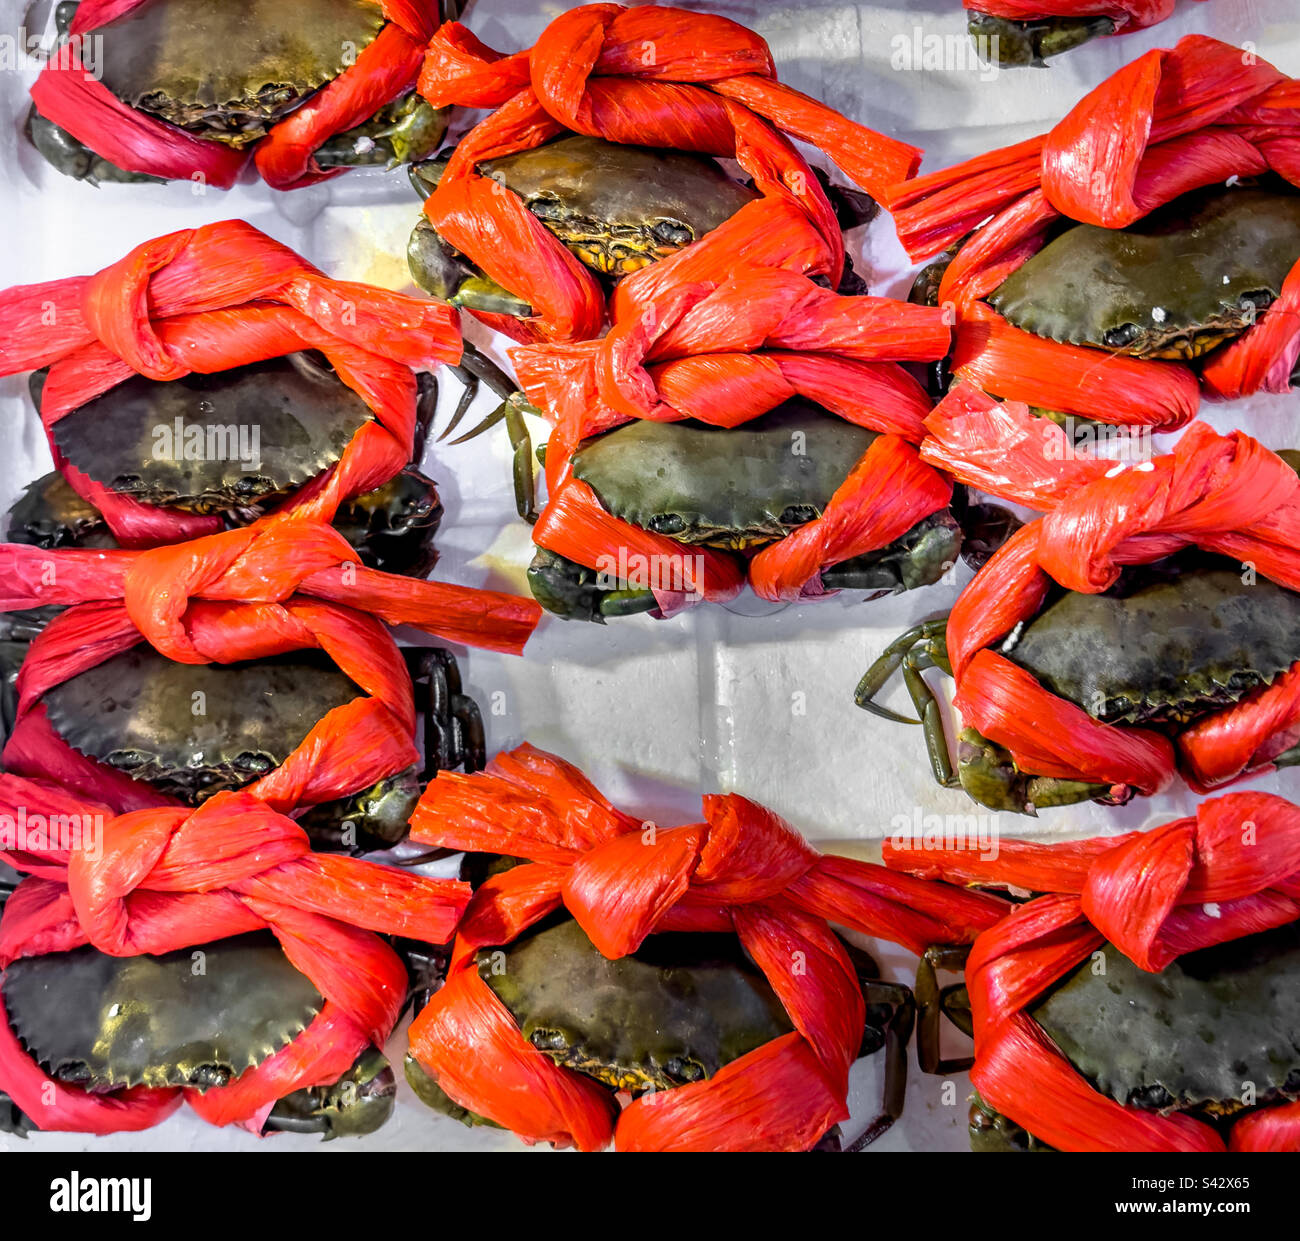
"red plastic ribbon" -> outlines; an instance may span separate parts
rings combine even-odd
[[[467,777],[441,772],[426,791],[412,821],[412,838],[445,847],[505,854],[528,861],[492,878],[476,891],[459,929],[447,982],[411,1025],[411,1051],[454,1101],[525,1138],[594,1151],[614,1141],[620,1150],[806,1150],[845,1116],[846,1075],[860,1045],[864,1008],[852,965],[827,923],[898,941],[919,952],[931,944],[969,942],[1006,912],[1001,901],[891,874],[880,866],[818,854],[781,818],[741,796],[705,796],[703,822],[666,829],[618,811],[573,765],[526,745],[493,760],[486,772]],[[612,1094],[593,1080],[557,1066],[524,1038],[512,1016],[477,973],[476,950],[506,944],[563,904],[598,949],[611,959],[636,951],[647,935],[662,931],[735,932],[780,998],[797,1030],[730,1062],[711,1079],[639,1098],[618,1113]]]
[[[777,82],[769,48],[759,36],[726,18],[657,5],[587,4],[554,18],[532,49],[506,56],[490,49],[457,22],[443,25],[430,44],[418,88],[432,104],[498,108],[461,141],[424,211],[439,233],[499,283],[527,301],[535,316],[524,322],[500,315],[479,316],[521,341],[589,339],[599,334],[605,314],[604,296],[595,277],[531,214],[519,198],[476,170],[479,162],[534,148],[566,132],[736,159],[764,196],[683,252],[715,264],[741,258],[829,277],[837,285],[844,265],[842,236],[826,194],[790,139],[805,140],[825,152],[860,186],[874,194],[916,172],[920,152],[848,120],[822,104]],[[629,279],[651,279],[644,270]]]
[[[1112,586],[1124,565],[1151,563],[1191,544],[1230,557],[1289,590],[1300,590],[1300,478],[1279,458],[1241,431],[1222,437],[1199,421],[1188,428],[1171,454],[1136,463],[1118,464],[1072,447],[1061,428],[1014,402],[1001,404],[962,383],[933,411],[921,458],[984,492],[1047,512],[1021,529],[993,556],[963,592],[948,621],[947,638],[957,689],[953,704],[982,734],[1010,751],[1022,771],[1156,792],[1174,775],[1175,751],[1165,736],[1147,729],[1103,723],[1041,686],[1033,676],[990,648],[1018,624],[1038,614],[1051,580],[1070,590],[1097,594]],[[1189,783],[1202,792],[1264,768],[1294,741],[1300,722],[1300,676],[1294,671],[1185,729],[1177,739],[1178,760]]]
[[[1011,885],[1043,893],[978,937],[965,968],[975,1027],[976,1061],[971,1078],[986,1101],[1040,1139],[1062,1150],[1114,1151],[1223,1150],[1223,1141],[1212,1127],[1183,1113],[1166,1116],[1121,1104],[1095,1090],[1052,1043],[1026,1010],[1056,982],[1109,942],[1142,969],[1157,973],[1186,953],[1288,924],[1300,917],[1300,808],[1276,796],[1241,792],[1204,801],[1193,816],[1142,832],[1061,845],[1002,840],[996,857],[889,841],[884,850],[887,865],[923,878],[962,884]],[[1300,1127],[1294,1102],[1265,1107],[1235,1122],[1229,1139],[1232,1150],[1300,1150]]]
[[[144,640],[171,659],[187,663],[234,662],[302,649],[322,649],[367,695],[328,712],[283,764],[250,788],[281,811],[331,800],[398,773],[416,761],[415,714],[409,673],[384,623],[412,625],[445,639],[519,654],[541,615],[533,600],[384,573],[355,564],[355,551],[330,525],[289,516],[183,543],[141,551],[46,550],[26,545],[0,545],[1,608],[8,610],[47,605],[68,606],[33,642],[18,679],[18,719],[5,750],[5,767],[104,797],[123,809],[175,802],[69,748],[49,725],[39,699],[53,686]]]
[[[886,545],[950,500],[951,484],[920,461],[916,451],[931,404],[923,388],[899,363],[937,360],[945,354],[951,334],[941,311],[884,298],[839,296],[795,272],[748,266],[711,279],[675,280],[678,255],[655,266],[656,287],[649,291],[622,286],[613,298],[614,322],[602,341],[517,347],[511,353],[521,385],[554,425],[547,452],[548,503],[534,529],[534,543],[594,569],[625,563],[685,564],[688,594],[719,602],[735,596],[746,577],[735,557],[708,548],[691,548],[623,521],[603,509],[591,489],[571,476],[571,458],[583,439],[640,418],[667,422],[689,418],[719,426],[739,426],[796,396],[806,397],[847,420],[882,433],[847,474],[822,516],[757,554],[748,565],[748,581],[764,598],[788,600],[819,592],[822,569]]]
[[[205,1091],[137,1088],[100,1095],[50,1078],[19,1044],[0,1000],[0,1087],[40,1129],[103,1133],[143,1129],[161,1121],[185,1098],[203,1118],[216,1125],[240,1123],[257,1131],[275,1102],[295,1090],[335,1082],[371,1042],[382,1047],[395,1024],[406,995],[407,979],[401,959],[378,935],[401,935],[439,944],[449,939],[469,896],[467,885],[340,856],[313,854],[304,831],[247,791],[218,793],[197,809],[151,809],[115,817],[101,804],[8,774],[0,775],[0,813],[31,823],[37,814],[102,829],[101,849],[55,839],[0,854],[4,861],[29,875],[8,900],[0,926],[0,968],[21,957],[68,951],[87,944],[113,956],[161,954],[264,928],[272,930],[291,963],[308,977],[326,1001],[319,1015],[293,1041],[225,1086]]]
[[[1175,0],[962,0],[966,9],[1000,18],[1021,22],[1057,17],[1075,18],[1084,17],[1108,17],[1115,23],[1115,33],[1148,27],[1166,20],[1174,12]]]
[[[70,25],[71,43],[49,61],[30,91],[39,112],[110,163],[128,171],[172,179],[189,179],[226,189],[235,183],[251,152],[194,135],[181,128],[125,104],[82,65],[77,42],[136,7],[145,0],[82,0]],[[354,62],[276,125],[253,148],[257,168],[267,183],[278,189],[291,189],[329,179],[346,169],[321,169],[313,153],[331,137],[361,124],[413,87],[426,46],[437,20],[437,0],[374,0],[387,22]]]
[[[361,284],[331,280],[292,251],[243,221],[231,220],[177,232],[142,244],[99,274],[18,287],[0,293],[0,375],[49,366],[40,409],[56,464],[77,492],[103,513],[117,540],[132,547],[220,530],[222,519],[165,511],[109,490],[63,460],[53,440],[52,427],[62,417],[137,373],[156,380],[175,380],[191,373],[214,373],[303,349],[318,349],[375,416],[356,432],[335,466],[287,500],[282,509],[330,520],[341,502],[383,484],[409,463],[413,447],[416,387],[412,369],[459,361],[461,341],[456,311],[446,305]]]
[[[1192,189],[1271,171],[1300,186],[1300,99],[1294,81],[1249,51],[1200,35],[1190,35],[1171,50],[1152,50],[1121,69],[1083,98],[1050,133],[896,185],[885,195],[909,254],[918,260],[966,238],[941,283],[939,297],[960,314],[954,360],[958,375],[1010,399],[1111,423],[1179,427],[1195,416],[1198,402],[1198,376],[1183,363],[1131,359],[1047,340],[1015,329],[981,300],[1043,246],[1049,226],[1061,216],[1106,228],[1124,228]],[[1211,397],[1228,398],[1260,391],[1285,392],[1300,348],[1300,271],[1293,269],[1279,300],[1235,342],[1213,354],[1201,371],[1199,384]],[[1161,16],[1159,5],[1096,5],[1133,11],[1136,25]],[[979,3],[979,9],[1006,17],[1002,4]]]

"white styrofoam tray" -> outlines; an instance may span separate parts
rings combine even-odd
[[[968,799],[931,783],[918,730],[889,725],[855,708],[851,692],[865,667],[893,637],[917,621],[947,611],[970,574],[963,566],[949,583],[866,604],[846,596],[803,605],[773,606],[746,595],[728,607],[700,607],[665,622],[637,616],[602,627],[544,619],[524,659],[459,650],[468,690],[484,706],[490,753],[529,740],[578,764],[615,800],[664,824],[696,819],[701,791],[736,791],[769,805],[826,848],[872,857],[897,815],[970,813]],[[1300,15],[1293,0],[1183,0],[1172,20],[1152,30],[1092,43],[1042,68],[994,73],[967,55],[960,0],[896,0],[892,3],[796,3],[791,0],[677,0],[684,7],[724,13],[760,32],[772,46],[782,80],[883,131],[925,148],[927,171],[1045,131],[1090,89],[1140,53],[1198,31],[1253,48],[1288,74],[1300,74]],[[20,134],[35,66],[0,72],[0,165],[9,170],[0,187],[5,244],[0,254],[0,287],[94,272],[148,238],[222,218],[244,218],[335,276],[411,291],[404,246],[419,205],[401,170],[356,172],[321,186],[279,194],[250,177],[226,193],[185,184],[90,187],[46,168]],[[524,571],[531,553],[527,529],[514,515],[505,435],[488,435],[458,448],[430,445],[423,466],[438,482],[446,508],[437,578],[525,592]],[[511,1135],[464,1128],[421,1107],[402,1083],[397,1113],[385,1129],[357,1144],[283,1135],[263,1142],[238,1129],[215,1130],[184,1110],[152,1131],[106,1138],[44,1133],[24,1141],[0,1135],[0,1149],[520,1150]],[[906,1116],[873,1150],[964,1150],[968,1079],[923,1078],[913,1064]],[[8,507],[25,483],[50,467],[48,451],[22,376],[0,379],[0,505]],[[1002,834],[1094,834],[1161,822],[1191,812],[1194,796],[1177,790],[1112,811],[1089,805],[1046,813],[1039,820],[1000,816]],[[546,0],[473,0],[464,20],[490,46],[509,51],[530,44],[551,17],[577,5]],[[905,296],[912,272],[886,215],[850,236],[852,257],[875,293]],[[1239,424],[1273,447],[1300,447],[1294,394],[1205,409],[1218,428]],[[854,1069],[855,1120],[873,1115],[880,1086],[878,1057]],[[24,0],[0,0],[0,37],[43,28]],[[946,69],[910,68],[911,48],[933,49],[936,36],[946,39]],[[1300,775],[1293,769],[1243,785],[1297,797]],[[908,979],[910,958],[898,949],[879,950],[891,976]],[[504,361],[499,341],[472,323],[469,338]],[[445,425],[457,385],[446,381],[438,426]],[[406,1037],[399,1028],[387,1050],[399,1065]]]

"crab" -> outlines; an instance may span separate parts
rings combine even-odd
[[[1172,735],[1274,683],[1300,660],[1300,595],[1265,579],[1243,581],[1241,565],[1194,551],[1128,570],[1116,586],[1100,595],[1057,590],[1036,617],[1015,628],[997,649],[1012,663],[1032,674],[1044,687],[1103,722],[1169,730]],[[993,809],[1023,813],[1090,799],[1106,805],[1129,800],[1133,790],[1104,784],[1035,775],[1021,771],[1009,752],[966,725],[957,736],[955,773],[939,707],[922,674],[929,667],[953,674],[946,645],[947,616],[917,625],[891,644],[863,677],[854,695],[857,705],[889,720],[915,722],[875,703],[875,697],[900,668],[924,729],[934,778],[944,787],[961,787],[977,801]],[[1300,764],[1300,744],[1277,753],[1271,760],[1278,767]]]
[[[1139,358],[1195,360],[1243,334],[1281,295],[1283,283],[1300,255],[1300,195],[1263,188],[1217,188],[1185,195],[1123,230],[1074,223],[1027,261],[989,295],[988,302],[1013,325],[1041,337]]]
[[[740,208],[760,197],[756,190],[731,178],[713,159],[692,153],[635,146],[574,134],[536,148],[479,163],[478,171],[521,199],[533,215],[589,270],[612,283],[684,248],[730,219]],[[534,313],[530,305],[487,276],[441,238],[427,218],[421,216],[408,245],[408,265],[417,284],[436,297],[471,310],[528,318]],[[867,222],[876,212],[875,202],[861,192],[824,184],[843,229]],[[446,152],[437,159],[411,166],[411,182],[423,197],[435,191],[450,156]],[[848,265],[840,288],[855,292],[864,286]]]
[[[1026,1011],[1065,1059],[1099,1092],[1124,1106],[1163,1115],[1190,1114],[1224,1130],[1256,1108],[1300,1098],[1300,1054],[1293,1035],[1300,1018],[1293,989],[1281,984],[1300,970],[1300,925],[1292,924],[1187,954],[1157,973],[1140,969],[1110,942],[1036,998]],[[999,1153],[1051,1151],[1055,1149],[975,1093],[970,1107],[968,1133],[972,1151]],[[954,985],[945,996],[944,1013],[968,1035],[972,1032],[965,986]],[[972,1062],[928,1064],[922,1054],[922,1071],[942,1073],[967,1070]],[[1244,1102],[1243,1083],[1252,1083],[1249,1103]]]
[[[274,937],[265,930],[201,945],[202,970],[196,970],[196,949],[186,949],[153,956],[110,956],[91,946],[13,960],[2,975],[3,999],[11,1027],[30,1056],[56,1081],[106,1096],[135,1087],[205,1090],[226,1086],[294,1041],[320,1013],[325,1001],[311,981],[291,964]],[[395,1074],[378,1048],[371,1046],[334,1083],[296,1090],[277,1101],[263,1123],[262,1132],[320,1133],[327,1139],[375,1132],[391,1116],[396,1092]],[[33,1129],[32,1120],[11,1104],[6,1131],[23,1135]]]
[[[807,399],[794,398],[742,426],[727,429],[687,420],[668,423],[638,420],[586,441],[573,456],[573,477],[590,486],[608,512],[636,526],[679,542],[686,558],[692,547],[722,549],[743,555],[778,541],[803,525],[820,517],[851,465],[861,459],[878,433],[843,420]],[[962,530],[948,509],[943,508],[918,522],[890,545],[823,569],[819,579],[824,590],[854,589],[873,592],[871,598],[936,582],[953,566],[962,544]],[[617,566],[599,573],[540,547],[529,570],[529,584],[541,605],[564,618],[597,621],[659,607],[654,589],[672,584],[620,577]]]
[[[889,867],[965,886],[1037,892],[966,949],[947,949],[946,968],[966,970],[965,984],[915,996],[922,1013],[922,1042],[936,1035],[941,1011],[975,1039],[970,1139],[975,1150],[1294,1150],[1300,1133],[1300,1065],[1294,973],[1300,966],[1300,928],[1285,892],[1293,881],[1300,808],[1272,794],[1235,793],[1199,802],[1195,815],[1123,835],[1055,844],[1017,841],[989,857],[912,841],[885,845]],[[971,1061],[940,1065],[921,1048],[922,1070],[942,1072],[973,1067]],[[1270,863],[1251,866],[1261,849],[1270,850]]]
[[[1202,423],[1192,424],[1171,452],[1130,464],[1069,447],[1066,434],[1018,402],[1001,403],[962,383],[930,415],[922,457],[967,485],[1046,513],[1014,531],[964,590],[951,614],[916,626],[890,645],[860,680],[857,704],[893,720],[907,720],[874,700],[899,669],[924,729],[934,777],[993,808],[1024,812],[1091,798],[1110,805],[1162,790],[1178,774],[1204,792],[1263,769],[1297,764],[1300,651],[1290,632],[1300,613],[1300,576],[1293,571],[1293,519],[1300,493],[1294,460],[1275,455],[1241,431],[1221,436]],[[957,743],[957,772],[951,764],[940,707],[922,674],[934,666],[955,677],[954,705],[966,724]]]
[[[390,23],[382,5],[372,0],[301,0],[287,13],[276,0],[252,0],[234,7],[204,0],[141,0],[92,30],[79,29],[74,37],[94,38],[99,53],[95,70],[110,97],[146,119],[241,153],[260,142],[322,90],[350,71]],[[373,114],[339,133],[321,134],[310,155],[318,170],[326,173],[348,167],[393,164],[426,158],[436,150],[446,131],[447,111],[430,107],[413,89],[413,79],[401,89],[379,88]],[[39,153],[61,173],[93,183],[167,180],[175,172],[154,176],[148,156],[135,151],[125,167],[96,152],[95,127],[57,99],[58,125],[33,104],[26,121],[26,134]],[[63,56],[79,4],[65,0],[55,8],[60,45],[53,58]],[[443,18],[455,17],[460,5],[444,2]]]
[[[634,1098],[709,1079],[725,1065],[794,1029],[778,998],[732,934],[662,934],[650,936],[636,953],[612,961],[602,955],[571,917],[551,917],[505,947],[478,950],[478,973],[515,1018],[525,1038],[554,1062]],[[885,1050],[884,1102],[881,1111],[854,1140],[843,1145],[837,1126],[816,1149],[862,1151],[901,1117],[906,1083],[906,1050],[914,1025],[915,1005],[907,986],[881,981],[876,963],[867,952],[845,943],[859,977],[868,1016],[859,1055]],[[454,1104],[412,1055],[404,1062],[407,1080],[425,1104],[472,1125],[493,1123]]]
[[[332,523],[356,550],[360,561],[371,568],[425,578],[438,561],[433,541],[444,513],[434,482],[419,471],[410,467],[377,489],[341,503]],[[68,547],[108,549],[119,546],[98,510],[75,492],[63,475],[54,471],[30,483],[8,511],[5,541],[50,549]]]
[[[951,368],[960,378],[1001,396],[1066,417],[1174,431],[1194,419],[1203,393],[1219,400],[1289,388],[1295,360],[1295,268],[1300,257],[1300,216],[1293,169],[1281,154],[1295,120],[1287,106],[1293,81],[1258,57],[1242,62],[1238,47],[1193,34],[1171,49],[1149,50],[1090,91],[1050,132],[882,191],[909,256],[924,261],[956,244],[956,252],[938,282],[940,298],[956,319]],[[1164,16],[1145,4],[1130,25]]]
[[[71,748],[184,805],[198,805],[219,791],[243,788],[281,765],[326,713],[355,699],[360,689],[321,652],[307,651],[230,664],[188,664],[174,661],[142,643],[49,688],[41,698],[45,716],[57,736]],[[310,807],[299,819],[317,848],[362,853],[399,843],[424,783],[439,770],[461,767],[472,772],[485,763],[483,724],[476,703],[462,691],[459,669],[451,653],[441,648],[402,648],[415,685],[424,731],[423,762],[349,796]],[[20,658],[24,645],[13,641],[10,655]]]

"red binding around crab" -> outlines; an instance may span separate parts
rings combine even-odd
[[[948,620],[947,645],[957,689],[953,705],[981,734],[1008,749],[1022,771],[1155,793],[1167,787],[1178,767],[1192,786],[1203,792],[1269,766],[1271,758],[1286,748],[1300,718],[1300,670],[1293,667],[1270,684],[1184,728],[1174,743],[1152,729],[1104,723],[1042,686],[1035,677],[991,648],[1018,623],[1036,615],[1053,581],[1073,591],[1098,595],[1116,582],[1122,566],[1151,563],[1190,545],[1229,557],[1289,590],[1300,590],[1300,480],[1288,465],[1242,431],[1220,436],[1201,421],[1191,425],[1170,454],[1129,466],[1074,450],[1059,427],[1031,414],[1024,404],[999,402],[962,383],[931,414],[921,457],[965,483],[1046,514],[1018,530],[964,589]]]
[[[417,386],[413,370],[459,361],[462,346],[456,312],[445,305],[357,283],[332,280],[290,250],[243,221],[231,220],[173,233],[142,244],[98,274],[12,288],[0,294],[0,375],[49,367],[40,412],[57,466],[76,491],[103,514],[117,539],[126,546],[144,546],[221,530],[221,517],[185,514],[146,505],[98,484],[61,457],[51,431],[60,418],[133,375],[171,381],[193,373],[214,373],[305,349],[319,350],[375,415],[356,432],[335,467],[293,496],[281,509],[329,521],[342,502],[388,481],[410,461],[415,430]]]
[[[486,772],[466,777],[443,772],[429,785],[412,821],[412,838],[450,848],[498,853],[527,860],[479,886],[459,927],[447,980],[410,1027],[411,1052],[453,1101],[525,1138],[597,1151],[613,1141],[620,1150],[801,1150],[810,1148],[832,1125],[846,1118],[847,1073],[862,1037],[863,1003],[852,965],[828,922],[902,944],[919,953],[932,943],[968,943],[1006,912],[1000,899],[891,874],[880,866],[817,853],[779,816],[738,795],[704,797],[704,822],[657,830],[648,841],[643,821],[615,809],[574,766],[529,745],[493,759]],[[475,950],[508,942],[563,905],[602,954],[612,959],[632,953],[655,931],[734,932],[775,991],[797,1029],[730,1062],[710,1079],[637,1099],[618,1112],[612,1094],[592,1080],[556,1064],[524,1038],[513,1016],[477,973]],[[807,960],[806,972],[791,971],[792,952]]]
[[[1041,893],[977,938],[966,965],[976,1049],[972,1080],[986,1102],[1053,1147],[1079,1151],[1221,1151],[1225,1143],[1213,1127],[1187,1114],[1165,1115],[1122,1104],[1096,1090],[1047,1037],[1026,1008],[1109,941],[1142,970],[1158,973],[1184,954],[1293,923],[1300,915],[1300,808],[1276,796],[1240,792],[1202,802],[1196,814],[1144,831],[1072,843],[1050,844],[1002,840],[996,858],[890,841],[884,851],[890,868],[959,884],[1008,885]],[[1228,1144],[1233,1151],[1300,1151],[1300,1103],[1285,1102],[1257,1109],[1232,1124]]]
[[[511,353],[523,389],[555,424],[545,456],[549,500],[534,528],[534,543],[593,569],[626,552],[680,560],[681,544],[607,513],[589,486],[571,475],[570,460],[584,438],[638,418],[669,422],[689,418],[714,425],[739,426],[797,395],[806,397],[846,420],[882,432],[848,474],[821,516],[756,554],[745,567],[730,555],[699,547],[700,574],[689,585],[696,600],[727,601],[748,582],[762,598],[792,601],[808,591],[821,569],[882,546],[950,501],[951,483],[920,460],[917,450],[931,404],[923,388],[899,363],[932,361],[945,354],[951,332],[941,311],[884,298],[837,295],[797,272],[725,262],[705,270],[700,254],[692,278],[663,279],[674,258],[647,269],[658,281],[652,292],[624,280],[613,298],[614,322],[602,341],[517,347]]]
[[[1251,53],[1203,35],[1184,37],[1174,49],[1149,51],[1095,88],[1049,133],[892,187],[883,200],[895,216],[900,237],[913,259],[928,257],[965,238],[942,279],[938,297],[959,315],[952,364],[957,375],[1006,398],[1103,421],[1175,429],[1194,417],[1199,403],[1198,377],[1182,363],[1111,356],[1083,347],[1039,338],[1012,326],[982,299],[1043,246],[1050,227],[1063,218],[1107,228],[1124,228],[1192,189],[1269,172],[1300,186],[1300,114],[1295,81]],[[1286,391],[1300,348],[1300,263],[1285,281],[1281,297],[1239,338],[1216,352],[1201,372],[1201,385],[1212,398],[1233,398],[1260,391]]]
[[[199,1090],[137,1087],[109,1094],[91,1092],[52,1078],[23,1050],[0,1000],[0,1088],[40,1129],[100,1133],[151,1128],[186,1100],[202,1118],[215,1125],[239,1124],[258,1132],[275,1102],[296,1090],[335,1082],[369,1043],[382,1046],[396,1023],[408,990],[405,965],[379,935],[400,935],[438,944],[449,939],[468,898],[468,886],[345,857],[313,854],[303,829],[247,791],[218,793],[198,809],[154,808],[115,817],[99,802],[7,774],[0,776],[0,806],[6,814],[105,815],[103,849],[96,857],[83,850],[7,851],[0,859],[28,875],[8,900],[0,927],[0,969],[23,957],[64,952],[89,944],[112,956],[157,955],[268,927],[291,962],[325,997],[324,1007],[306,1029],[287,1045],[225,1086]]]
[[[252,784],[251,791],[284,813],[362,788],[404,769],[416,760],[416,714],[409,671],[384,623],[412,625],[444,639],[519,654],[541,615],[536,603],[515,596],[389,574],[355,564],[355,551],[334,529],[321,521],[287,516],[183,543],[146,550],[41,549],[23,544],[0,545],[4,611],[53,604],[67,607],[33,642],[19,675],[17,722],[4,752],[6,769],[53,780],[128,810],[177,802],[71,748],[50,726],[40,699],[49,688],[146,639],[168,658],[187,663],[233,662],[304,649],[321,648],[367,694],[328,712],[282,765]]]
[[[921,154],[914,148],[882,136],[777,81],[770,52],[763,38],[726,18],[655,5],[588,4],[556,17],[531,49],[506,56],[487,47],[459,23],[445,23],[430,43],[418,89],[432,105],[498,108],[460,142],[424,211],[438,232],[490,276],[533,306],[536,317],[523,323],[506,315],[480,314],[489,325],[522,341],[589,339],[599,334],[606,315],[605,296],[598,282],[515,196],[476,170],[477,162],[537,147],[566,132],[735,159],[763,196],[683,251],[622,281],[633,300],[650,300],[667,279],[687,281],[741,257],[753,265],[786,267],[839,282],[844,260],[842,235],[824,190],[790,139],[806,140],[826,153],[854,182],[873,195],[914,174]]]
[[[107,161],[127,171],[169,179],[197,179],[222,189],[234,185],[251,152],[194,136],[182,128],[122,103],[82,62],[80,40],[91,38],[99,27],[129,14],[145,0],[81,0],[70,26],[71,43],[54,54],[31,89],[31,97],[43,115]],[[375,0],[386,23],[350,65],[279,122],[256,145],[252,152],[259,174],[275,189],[294,189],[329,179],[345,169],[320,167],[312,156],[326,140],[368,120],[378,109],[409,91],[418,73],[426,45],[438,22],[438,0]]]

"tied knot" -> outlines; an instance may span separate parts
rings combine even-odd
[[[768,46],[761,37],[727,18],[656,5],[629,9],[617,4],[595,4],[580,7],[553,20],[540,37],[529,56],[530,81],[536,96],[549,113],[572,130],[588,132],[592,121],[583,115],[590,78],[619,76],[649,80],[706,84],[745,74],[774,78],[775,69]]]
[[[124,602],[129,616],[144,637],[162,653],[180,662],[205,663],[215,656],[200,649],[186,629],[185,619],[193,601],[281,605],[309,578],[322,571],[357,564],[356,552],[334,528],[319,521],[288,517],[139,553],[125,575]],[[278,621],[288,620],[286,609],[276,608]]]
[[[1200,804],[1197,814],[1130,837],[1092,862],[1081,889],[1081,908],[1088,920],[1140,968],[1157,973],[1192,946],[1218,942],[1294,920],[1300,907],[1300,808],[1277,796],[1245,793],[1228,795]]]
[[[769,901],[782,893],[817,863],[819,857],[783,819],[749,800],[734,794],[704,798],[705,822],[663,830],[648,822],[593,846],[575,857],[562,884],[563,902],[595,946],[610,959],[632,954],[677,905],[703,909],[732,908]]]
[[[1286,463],[1243,432],[1220,436],[1205,424],[1197,423],[1183,436],[1171,454],[1133,465],[1117,465],[1065,498],[1044,517],[1039,546],[1039,563],[1057,582],[1071,590],[1097,594],[1113,585],[1121,570],[1116,552],[1127,540],[1150,536],[1174,536],[1190,543],[1202,543],[1216,535],[1250,529],[1296,501],[1300,488],[1300,479]]]
[[[250,793],[218,793],[195,810],[162,808],[137,811],[105,820],[101,850],[71,850],[67,860],[67,885],[76,913],[90,944],[109,955],[130,955],[139,949],[133,947],[131,896],[138,892],[214,895],[226,890],[236,894],[249,881],[311,852],[305,831]]]

